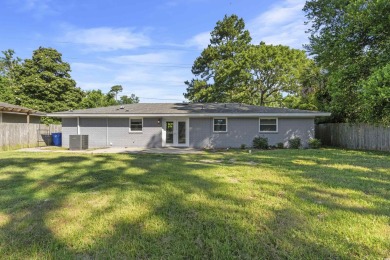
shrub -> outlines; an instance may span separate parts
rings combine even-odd
[[[258,149],[268,149],[268,138],[260,137],[255,137],[253,140],[253,148]]]
[[[246,144],[241,144],[240,149],[246,149]]]
[[[289,148],[292,149],[299,149],[301,146],[301,139],[298,137],[294,137],[296,138],[293,138],[288,141],[289,145]]]
[[[309,148],[313,149],[317,149],[321,147],[321,140],[315,138],[311,138],[313,139],[310,139],[308,143],[309,147]]]
[[[276,144],[276,147],[279,149],[283,149],[284,148],[284,144],[281,142],[280,142]]]

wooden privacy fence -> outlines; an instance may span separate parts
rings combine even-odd
[[[0,123],[0,150],[6,150],[27,147],[32,147],[50,145],[51,141],[51,133],[61,132],[63,126],[59,125],[30,124],[24,123]]]
[[[364,124],[335,123],[329,123],[327,124],[322,124],[316,125],[316,138],[320,139],[324,145],[326,145],[354,149],[375,150],[382,151],[390,151],[390,127],[375,126]]]

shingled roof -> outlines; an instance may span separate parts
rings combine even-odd
[[[4,112],[21,113],[27,113],[38,116],[42,116],[46,114],[37,110],[32,109],[20,106],[7,103],[3,102],[0,102],[0,111]]]
[[[225,114],[250,115],[257,114],[288,114],[295,115],[297,114],[317,116],[327,116],[330,114],[316,111],[301,110],[293,109],[258,106],[235,103],[137,103],[135,104],[131,104],[112,106],[70,111],[56,112],[48,115],[50,116],[67,117],[74,115],[80,116],[95,115],[144,115],[142,116],[149,115],[183,115],[181,116],[190,115],[201,115],[208,114],[212,115]]]

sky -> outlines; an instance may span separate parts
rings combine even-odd
[[[77,82],[77,86],[85,90],[100,89],[106,93],[114,85],[122,85],[124,89],[120,95],[134,94],[139,97],[141,102],[180,102],[185,101],[183,94],[187,90],[184,81],[192,79],[191,68],[194,61],[209,42],[211,32],[218,21],[223,19],[224,15],[235,14],[244,19],[246,26],[250,33],[255,45],[262,41],[267,44],[281,44],[302,50],[302,45],[308,42],[307,28],[304,24],[305,17],[302,11],[305,0],[181,0],[109,0],[0,0],[0,50],[13,49],[18,57],[24,59],[32,57],[32,52],[41,46],[54,48],[63,54],[63,61],[68,62],[72,68],[71,76]]]

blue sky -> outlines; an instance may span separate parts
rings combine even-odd
[[[40,46],[54,48],[63,54],[63,60],[70,63],[72,70],[71,75],[82,89],[100,89],[107,93],[111,86],[119,84],[125,88],[121,95],[135,94],[140,97],[141,102],[177,102],[184,101],[185,86],[183,82],[192,78],[191,67],[194,60],[207,45],[210,38],[209,34],[218,20],[222,20],[225,14],[236,14],[244,19],[253,39],[253,43],[264,41],[268,44],[282,44],[302,49],[302,44],[309,42],[305,33],[307,28],[304,24],[305,18],[302,10],[305,0],[278,0],[274,1],[254,0],[162,0],[158,1],[106,0],[1,0],[0,7],[0,50],[14,49],[18,58],[31,58],[32,52]]]

